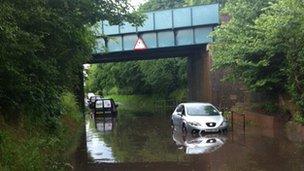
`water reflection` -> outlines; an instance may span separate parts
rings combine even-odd
[[[234,129],[226,134],[211,134],[199,136],[183,135],[180,130],[170,130],[170,117],[135,117],[131,115],[121,113],[117,119],[109,118],[95,118],[87,117],[86,124],[86,135],[88,156],[87,167],[108,170],[116,169],[121,170],[202,170],[206,169],[209,170],[304,170],[304,145],[291,142],[283,135],[283,130],[277,129],[263,129],[248,125],[246,127],[234,125]]]
[[[173,140],[176,144],[178,147],[178,149],[185,150],[185,153],[189,155],[195,154],[199,154],[210,153],[215,151],[221,147],[223,146],[227,139],[227,136],[223,134],[206,134],[200,135],[202,134],[194,134],[196,135],[190,134],[185,134],[181,131],[175,128],[172,132],[172,136]]]
[[[92,119],[87,119],[86,126],[86,131],[87,137],[86,135],[87,143],[87,148],[89,155],[90,158],[95,162],[115,162],[116,160],[114,159],[111,147],[105,143],[104,138],[107,134],[108,134],[114,129],[116,121],[114,118],[96,118]],[[104,135],[99,133],[101,132],[105,134]]]
[[[99,118],[94,118],[95,129],[100,132],[101,132],[105,133],[110,132],[115,128],[116,122],[116,118],[110,117],[97,117]]]

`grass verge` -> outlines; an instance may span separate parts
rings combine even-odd
[[[7,123],[2,119],[0,117],[0,171],[13,170],[23,170],[27,171],[38,170],[66,170],[71,167],[69,163],[70,156],[77,147],[81,135],[84,122],[78,108],[74,96],[70,93],[65,93],[62,97],[63,114],[57,118],[53,118],[55,124],[56,122],[56,130],[50,130],[47,123],[39,122],[39,119],[34,122],[26,117],[25,117],[17,124],[11,123]]]

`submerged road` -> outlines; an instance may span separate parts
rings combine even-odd
[[[79,153],[82,160],[76,164],[75,169],[78,170],[151,170],[155,171],[164,170],[247,170],[304,170],[304,145],[300,143],[296,143],[286,138],[283,128],[279,126],[276,130],[270,129],[266,130],[252,125],[246,125],[245,130],[242,125],[234,125],[233,129],[226,134],[209,134],[200,136],[184,135],[179,129],[171,130],[169,117],[136,117],[129,114],[120,113],[118,119],[106,118],[93,119],[89,115],[86,119],[86,129],[85,144],[80,149],[84,153]]]

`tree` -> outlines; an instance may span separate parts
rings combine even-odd
[[[147,12],[148,11],[160,10],[176,8],[188,6],[199,5],[217,3],[223,4],[227,1],[225,0],[149,0],[149,1],[141,5],[139,9],[141,11]]]
[[[167,96],[174,91],[178,89],[186,87],[186,79],[187,81],[186,75],[187,75],[186,71],[187,63],[186,65],[186,60],[182,58],[176,58],[172,59],[163,59],[155,61],[143,61],[139,63],[142,72],[144,76],[145,83],[151,87],[152,92],[156,93],[157,94],[161,94]]]
[[[278,2],[273,4],[265,10],[265,13],[258,18],[255,23],[255,28],[258,34],[257,44],[263,43],[264,47],[267,51],[268,58],[275,58],[279,55],[283,56],[284,62],[281,66],[280,71],[284,74],[287,79],[284,85],[289,93],[292,95],[294,101],[300,106],[303,116],[304,114],[304,29],[304,16],[303,12],[304,10],[304,6],[303,1],[299,0],[279,0]]]
[[[257,91],[263,91],[276,96],[283,93],[288,93],[292,95],[293,101],[300,106],[303,114],[304,104],[304,79],[303,70],[304,62],[303,52],[304,34],[303,30],[304,26],[304,14],[303,16],[304,5],[301,0],[272,0],[268,1],[258,0],[235,0],[227,2],[222,12],[228,13],[231,18],[229,22],[217,28],[214,34],[215,41],[213,45],[212,52],[214,56],[214,65],[215,69],[223,68],[230,71],[229,77],[243,81],[250,90]]]
[[[185,0],[186,4],[189,5],[198,5],[207,4],[218,3],[223,5],[225,4],[227,0]]]
[[[95,38],[90,29],[97,21],[104,20],[108,20],[112,23],[120,23],[124,20],[134,23],[140,24],[142,18],[137,12],[129,13],[131,7],[126,0],[119,1],[109,1],[101,0],[95,1],[53,0],[29,0],[25,1],[19,0],[14,1],[8,0],[2,0],[0,6],[0,95],[0,113],[15,116],[17,112],[49,118],[60,114],[59,98],[64,89],[73,91],[79,87],[80,80],[78,75],[82,72],[82,64],[87,61],[89,56],[91,56],[93,46],[95,42]]]
[[[229,79],[238,80],[243,81],[251,90],[260,91],[265,91],[274,93],[282,91],[286,78],[280,70],[284,64],[281,62],[285,59],[279,54],[276,58],[269,58],[267,55],[267,50],[263,48],[264,44],[256,44],[257,34],[256,30],[254,27],[254,21],[263,13],[262,9],[269,6],[269,2],[262,0],[235,0],[227,2],[222,12],[228,13],[231,18],[229,22],[221,26],[215,30],[214,35],[215,41],[212,48],[212,53],[214,56],[214,69],[224,68],[230,71]]]
[[[161,10],[175,8],[179,7],[183,7],[185,4],[185,0],[149,0],[149,1],[141,5],[139,8],[140,11],[144,11],[145,12],[150,11]]]

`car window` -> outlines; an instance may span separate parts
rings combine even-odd
[[[178,112],[183,112],[184,106],[183,105],[179,105],[176,110]]]
[[[95,108],[103,108],[103,104],[102,100],[97,100],[95,104]]]
[[[104,102],[104,107],[107,108],[111,108],[111,100],[103,100]]]
[[[92,96],[90,100],[91,102],[95,102],[95,96]]]
[[[219,113],[213,106],[209,105],[189,105],[191,106],[187,106],[187,114],[191,116],[213,116],[220,115]]]

